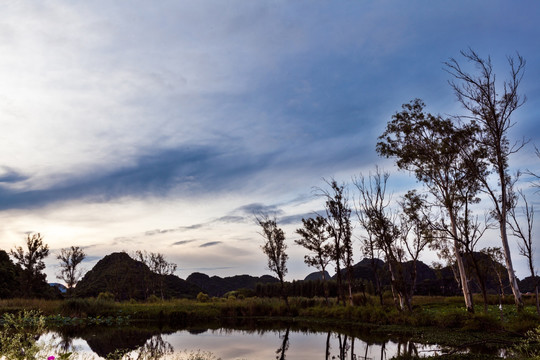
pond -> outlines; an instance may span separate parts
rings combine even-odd
[[[314,331],[291,326],[276,329],[261,329],[255,330],[223,328],[197,328],[177,330],[164,330],[135,327],[116,329],[95,327],[87,329],[80,329],[70,333],[47,333],[40,338],[40,342],[52,344],[55,353],[70,351],[76,352],[78,358],[93,359],[105,359],[119,349],[124,355],[124,359],[215,359],[230,360],[243,359],[381,359],[389,359],[400,354],[427,356],[441,353],[441,349],[435,345],[424,345],[412,342],[405,338],[383,338],[368,334],[355,336],[333,331]]]

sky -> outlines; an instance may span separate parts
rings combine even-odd
[[[240,274],[262,275],[269,273],[254,213],[274,214],[287,237],[289,257],[287,280],[301,279],[314,270],[303,263],[304,250],[293,243],[302,218],[323,210],[324,202],[313,189],[327,188],[326,180],[350,183],[353,176],[366,175],[377,166],[391,173],[388,187],[396,198],[409,188],[421,188],[409,174],[398,171],[391,160],[379,158],[374,146],[393,114],[412,99],[421,98],[431,113],[447,116],[465,114],[447,82],[451,79],[443,64],[452,57],[469,67],[459,53],[470,48],[492,59],[499,82],[508,75],[507,57],[521,54],[527,63],[520,89],[528,101],[514,113],[515,125],[509,134],[512,140],[528,139],[529,143],[511,159],[512,171],[528,169],[540,173],[539,159],[534,154],[534,145],[540,146],[540,26],[540,2],[530,0],[513,3],[499,0],[465,1],[235,1],[86,1],[2,2],[0,11],[0,250],[23,245],[27,233],[40,232],[52,251],[46,260],[48,281],[53,283],[59,266],[56,256],[61,248],[80,245],[88,255],[82,266],[89,271],[103,256],[119,250],[159,252],[178,265],[176,274],[183,278],[196,271],[225,277]],[[529,276],[525,259],[519,255],[513,238],[512,255],[518,277]],[[539,206],[540,195],[531,189],[526,175],[519,184],[525,189],[532,204]],[[491,231],[483,241],[484,246],[500,246],[496,232]],[[355,259],[359,262],[361,229],[355,225]],[[438,259],[432,252],[421,257],[428,264]],[[484,210],[490,210],[488,200],[481,203]],[[534,234],[540,234],[537,220]]]

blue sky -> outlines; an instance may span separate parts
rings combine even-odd
[[[539,2],[472,1],[243,1],[84,2],[80,1],[10,2],[0,6],[0,248],[8,249],[21,244],[26,232],[41,232],[54,253],[65,246],[82,245],[89,256],[85,265],[88,270],[103,256],[114,251],[157,250],[179,265],[177,273],[184,278],[194,271],[223,276],[245,273],[260,275],[268,272],[260,247],[262,240],[252,218],[253,210],[274,211],[288,235],[290,254],[290,278],[302,278],[312,271],[303,264],[303,250],[292,244],[301,218],[323,208],[321,199],[313,196],[312,189],[332,177],[344,182],[379,165],[392,173],[390,184],[397,194],[416,184],[407,174],[397,173],[391,161],[377,158],[375,141],[400,105],[416,98],[423,99],[431,113],[458,114],[463,112],[450,89],[443,62],[470,47],[484,57],[491,56],[500,81],[507,75],[506,57],[518,52],[528,61],[521,89],[529,100],[515,114],[511,136],[516,140],[525,136],[532,142],[511,160],[514,168],[539,170],[533,144],[539,144],[540,86]],[[514,250],[519,277],[527,276],[525,263]],[[50,282],[54,279],[56,260],[50,255],[47,272]],[[498,244],[495,233],[487,237],[485,246]],[[538,194],[531,193],[531,201],[538,204]],[[426,255],[426,263],[436,259]]]

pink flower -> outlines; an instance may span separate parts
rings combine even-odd
[[[49,360],[55,360],[55,357],[54,356],[50,356],[46,359]]]

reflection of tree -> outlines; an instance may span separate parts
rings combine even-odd
[[[418,350],[416,346],[416,344],[411,341],[399,341],[398,344],[397,352],[396,357],[401,356],[405,358],[417,358],[419,357]]]
[[[325,360],[328,360],[330,357],[330,339],[331,333],[330,330],[327,334],[326,345],[326,353]]]
[[[143,345],[138,351],[137,360],[150,360],[159,359],[168,354],[173,354],[174,350],[173,346],[162,338],[161,334],[154,336]]]
[[[283,339],[281,347],[276,350],[276,359],[279,360],[285,360],[286,351],[288,350],[289,346],[289,338],[290,326],[288,326],[283,337],[279,337]]]

